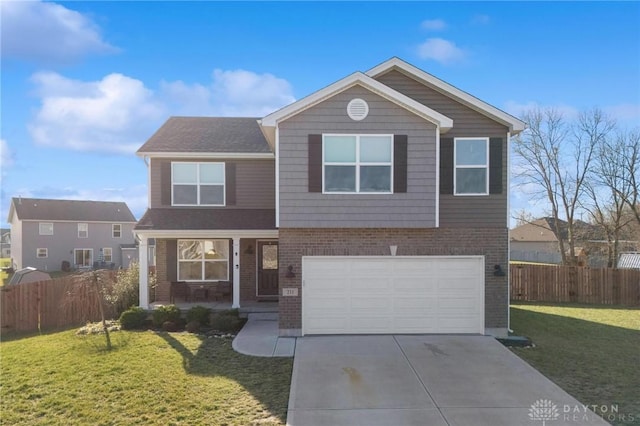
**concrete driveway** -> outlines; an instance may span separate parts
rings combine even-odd
[[[494,339],[486,336],[400,335],[386,336],[323,336],[299,338],[296,345],[287,424],[293,426],[353,426],[451,425],[478,426],[525,426],[547,425],[605,425],[601,418],[583,408],[581,404]],[[549,400],[548,410],[532,411],[532,405],[542,403]]]

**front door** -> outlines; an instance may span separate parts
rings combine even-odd
[[[278,296],[278,241],[258,241],[257,248],[258,255],[257,264],[257,273],[258,277],[257,288],[257,296]]]

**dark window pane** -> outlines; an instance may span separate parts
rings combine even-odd
[[[487,191],[486,181],[487,177],[487,169],[485,168],[478,169],[474,168],[460,168],[456,170],[456,194],[485,194]]]
[[[174,204],[197,205],[197,185],[174,185],[174,195],[173,193],[174,200]]]
[[[224,202],[224,187],[220,185],[214,185],[216,186],[208,185],[200,185],[200,205],[222,205]]]
[[[391,167],[387,166],[361,166],[360,171],[360,192],[390,192],[391,184]]]
[[[325,166],[325,192],[355,192],[355,184],[356,180],[355,175],[355,166]]]

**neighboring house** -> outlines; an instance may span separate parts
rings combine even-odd
[[[621,253],[618,262],[617,267],[620,269],[640,269],[640,253],[636,252],[631,252],[627,253]]]
[[[33,267],[43,271],[61,271],[63,262],[69,262],[70,268],[93,268],[95,262],[103,260],[105,266],[118,267],[123,265],[121,246],[135,243],[133,231],[136,220],[125,202],[115,202],[13,198],[10,207],[8,221],[11,225],[13,266],[17,269]]]
[[[524,123],[500,110],[395,57],[364,73],[356,72],[263,118],[170,118],[138,151],[149,166],[150,207],[135,228],[143,254],[151,237],[156,241],[157,300],[169,302],[172,283],[184,282],[196,290],[201,288],[222,299],[228,297],[235,308],[257,300],[278,299],[280,335],[379,333],[472,333],[506,335],[508,327],[508,265],[508,138],[524,130]],[[149,307],[146,271],[141,262],[140,306]]]
[[[510,231],[510,260],[549,263],[561,263],[562,259],[559,248],[559,238],[562,238],[565,244],[565,252],[569,254],[568,233],[568,226],[566,221],[558,219],[559,236],[556,232],[553,217],[544,217],[516,227]],[[574,224],[575,253],[579,261],[583,261],[591,267],[607,267],[607,252],[608,242],[601,227],[578,220]],[[636,241],[620,240],[619,245],[620,251],[634,250],[636,246]]]
[[[11,258],[11,236],[10,229],[6,229],[2,228],[0,231],[0,258]]]

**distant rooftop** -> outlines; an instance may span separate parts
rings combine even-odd
[[[151,153],[177,152],[186,153],[268,153],[272,152],[257,122],[258,118],[238,117],[171,117],[163,125],[137,152],[140,154]]]
[[[92,221],[109,222],[135,222],[137,221],[125,202],[88,201],[82,200],[67,200],[47,199],[25,198],[12,198],[12,210],[15,209],[15,213],[20,220],[41,220],[56,221],[61,220],[94,222]]]

